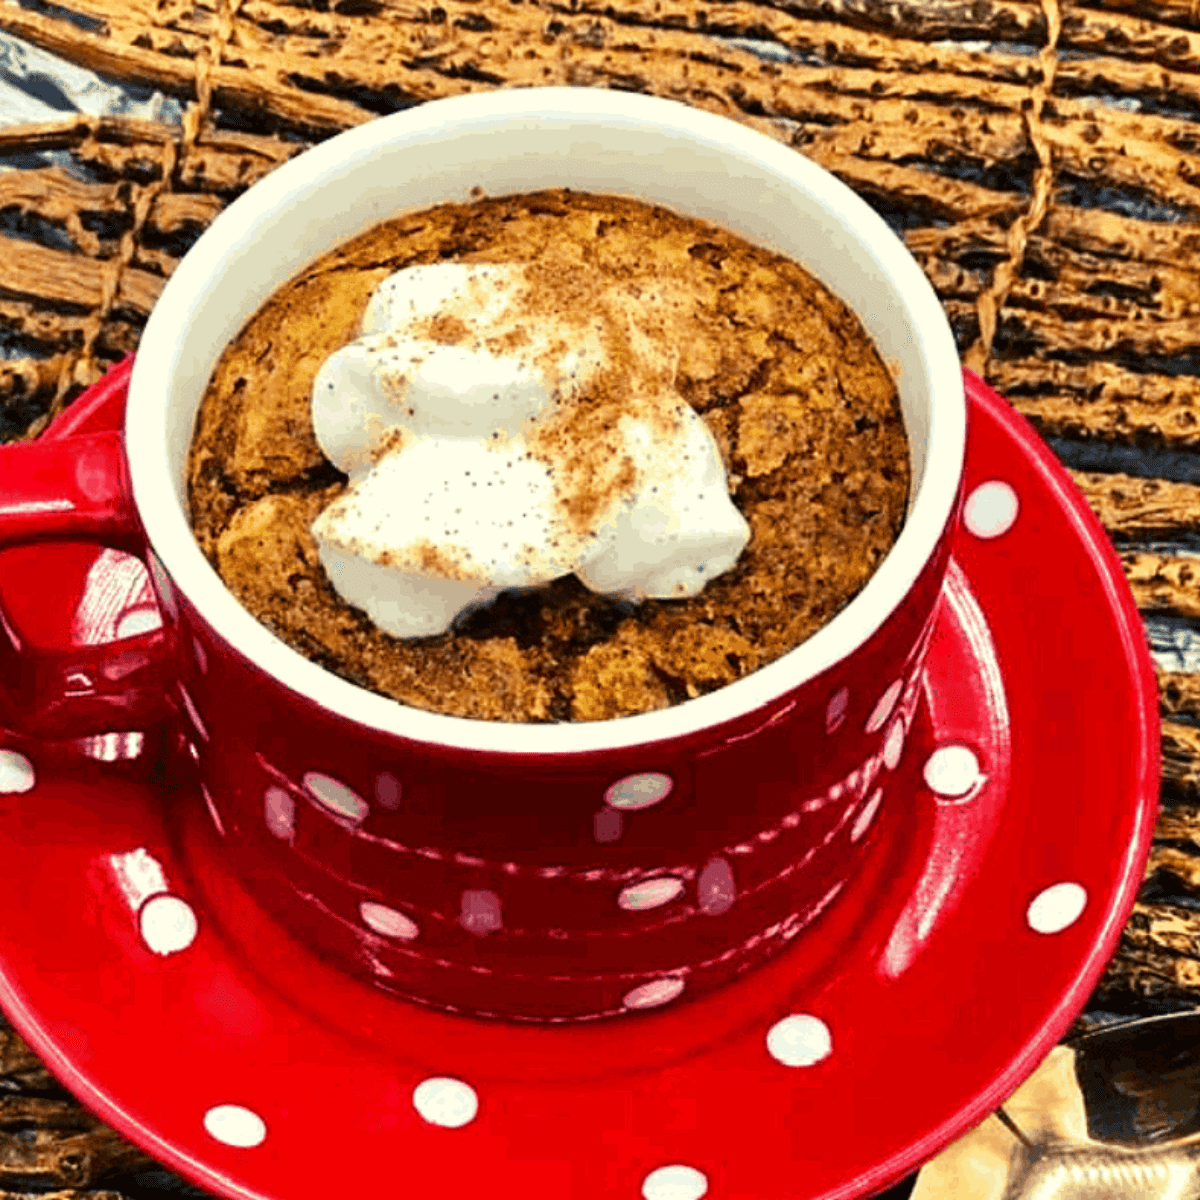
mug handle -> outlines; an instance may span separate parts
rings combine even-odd
[[[174,713],[166,692],[174,679],[171,633],[164,627],[117,642],[60,649],[37,648],[21,638],[0,606],[0,723],[17,733],[44,740],[73,739],[101,733],[130,731],[159,724]],[[111,429],[54,437],[55,430],[30,443],[0,447],[0,549],[56,541],[84,541],[132,554],[146,562],[149,546],[134,506],[122,433]],[[114,381],[106,379],[95,386],[111,389]]]

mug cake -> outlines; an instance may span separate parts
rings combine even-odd
[[[910,487],[909,451],[894,378],[854,312],[796,263],[707,222],[629,197],[557,189],[438,205],[384,221],[322,255],[272,294],[226,348],[212,375],[196,421],[186,472],[192,527],[199,546],[235,597],[282,641],[340,677],[406,705],[454,716],[509,722],[598,721],[661,709],[716,690],[780,658],[829,622],[864,586],[900,534]]]

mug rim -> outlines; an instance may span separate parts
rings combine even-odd
[[[148,319],[129,382],[125,437],[134,501],[153,553],[170,579],[206,623],[249,662],[317,707],[379,733],[449,749],[547,756],[626,750],[696,735],[742,718],[780,699],[855,653],[899,607],[933,554],[952,517],[965,457],[966,403],[958,355],[944,311],[930,283],[902,242],[866,203],[825,169],[763,133],[672,100],[598,89],[555,87],[469,94],[434,101],[357,126],[302,152],[261,180],[219,214],[177,266]],[[482,720],[429,712],[353,684],[314,663],[270,632],[238,602],[200,550],[178,497],[166,445],[171,383],[181,367],[174,330],[181,328],[225,270],[224,245],[266,214],[285,210],[296,191],[322,183],[385,144],[433,142],[448,128],[506,126],[515,121],[652,129],[746,161],[843,213],[861,246],[896,279],[930,383],[926,468],[899,536],[859,593],[834,618],[778,660],[713,692],[654,712],[597,721],[552,724]]]

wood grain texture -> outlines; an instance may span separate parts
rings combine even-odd
[[[1188,851],[1166,846],[1155,846],[1148,861],[1147,875],[1165,874],[1171,876],[1173,882],[1190,891],[1200,890],[1200,859]],[[1180,913],[1181,919],[1191,920]]]
[[[64,0],[92,23],[84,31],[50,5],[0,5],[0,28],[112,78],[158,88],[190,104],[184,126],[76,115],[45,125],[0,128],[0,156],[65,151],[72,164],[0,173],[0,322],[15,349],[0,362],[0,440],[31,435],[100,368],[79,369],[89,342],[102,365],[136,348],[146,314],[192,239],[236,196],[312,142],[415,102],[473,91],[558,83],[654,93],[727,116],[807,155],[843,180],[890,220],[933,283],[963,349],[978,336],[980,302],[1011,258],[1011,226],[1027,211],[1036,164],[1033,132],[1051,147],[1055,183],[1045,218],[1029,231],[983,373],[1046,436],[1191,454],[1200,448],[1200,29],[1195,0],[1111,0],[1065,5],[1051,95],[1035,130],[1028,114],[1048,25],[1035,0],[736,0],[710,5],[687,0],[453,0],[326,4],[244,0],[232,19],[215,0],[159,4],[149,0]],[[1159,671],[1164,800],[1142,897],[1091,1005],[1131,1015],[1200,1001],[1200,675]],[[0,1022],[0,1200],[34,1189],[63,1200],[126,1200],[106,1182],[144,1168],[149,1161],[78,1109],[16,1035]],[[1200,558],[1155,551],[1145,543],[1190,537],[1200,528],[1200,486],[1159,479],[1076,471],[1071,475],[1115,542],[1140,610],[1200,622]],[[121,241],[150,197],[126,262]],[[732,39],[754,39],[773,48],[769,61]]]
[[[1174,955],[1147,947],[1134,945],[1131,936],[1123,936],[1118,956],[1098,986],[1094,998],[1099,1004],[1112,1006],[1117,1011],[1140,1009],[1144,1012],[1161,1011],[1162,1007],[1184,1005],[1192,1001],[1200,985],[1200,961],[1190,957]]]
[[[216,7],[89,0],[74,7],[92,22],[91,34],[44,10],[0,8],[0,26],[111,73],[207,100],[313,139],[419,100],[486,88],[568,83],[652,92],[722,113],[804,151],[906,225],[905,237],[946,302],[963,346],[978,334],[973,312],[1006,259],[1006,227],[1025,205],[1032,158],[1024,104],[1041,79],[1039,59],[1027,53],[973,48],[988,37],[1036,50],[1046,32],[1039,3],[761,4],[740,0],[711,8],[679,0],[504,4],[494,0],[454,0],[436,9],[397,0],[360,12],[245,0],[223,38]],[[1044,433],[1190,448],[1197,437],[1196,375],[1153,366],[1200,350],[1200,290],[1194,268],[1200,228],[1193,220],[1163,222],[1066,202],[1057,196],[1029,243],[1000,315],[998,341],[985,372]],[[1178,107],[1200,93],[1200,33],[1130,12],[1071,7],[1063,21],[1055,91],[1040,126],[1061,178],[1181,205],[1185,217],[1195,212],[1200,163],[1196,122]],[[131,193],[115,185],[158,179],[166,129],[147,122],[69,119],[57,127],[0,132],[0,151],[6,145],[66,148],[97,177],[95,188],[47,175],[44,192],[0,199],[67,232],[77,253],[103,259],[109,246],[80,219],[86,206],[128,219]],[[145,221],[150,241],[216,215],[194,196],[231,197],[300,148],[300,143],[224,129],[210,121],[194,139],[183,138],[173,178]],[[170,248],[140,238],[131,266],[168,275],[176,259]],[[769,62],[727,39],[749,37],[775,46],[782,59]],[[1096,104],[1096,96],[1127,99],[1143,112]],[[14,378],[0,396],[23,394]],[[62,340],[32,356],[61,352]]]
[[[8,1023],[0,1013],[0,1088],[32,1092],[59,1091],[59,1086],[53,1076]]]
[[[1107,474],[1073,471],[1070,475],[1113,540],[1164,539],[1200,528],[1200,485],[1142,478],[1119,473]]]
[[[1191,920],[1174,908],[1160,904],[1137,903],[1127,927],[1127,935],[1130,945],[1160,952],[1165,951],[1195,959],[1200,958],[1200,923]]]
[[[5,287],[14,297],[43,300],[85,309],[96,307],[103,283],[104,264],[81,256],[47,248],[33,242],[0,236],[0,261],[5,262]],[[125,273],[117,297],[117,305],[142,316],[148,314],[162,288],[163,280],[145,271],[135,269]]]
[[[0,1186],[68,1187],[85,1188],[118,1174],[127,1174],[152,1167],[154,1161],[108,1128],[95,1121],[89,1129],[77,1130],[78,1120],[84,1111],[73,1101],[61,1101],[62,1110],[46,1110],[49,1103],[28,1106],[22,1125],[36,1127],[33,1138],[4,1136],[3,1110],[0,1106]],[[60,1128],[54,1124],[69,1115],[76,1117],[76,1126]]]
[[[1200,617],[1200,558],[1169,555],[1140,551],[1122,553],[1121,560],[1136,603],[1142,612],[1166,612],[1192,618]]]
[[[123,1192],[103,1186],[106,1180],[133,1177],[144,1171],[157,1169],[156,1162],[94,1117],[63,1089],[8,1023],[0,1016],[0,1200],[19,1195],[25,1200],[32,1190],[42,1196],[76,1200],[125,1200]]]
[[[1200,719],[1200,675],[1194,673],[1165,671],[1160,669],[1158,675],[1160,710],[1164,715],[1182,715]]]
[[[119,1192],[103,1189],[99,1190],[71,1188],[32,1193],[27,1190],[17,1191],[0,1188],[0,1200],[33,1200],[34,1195],[39,1200],[127,1200],[126,1196]]]
[[[1164,790],[1189,799],[1200,797],[1200,728],[1167,719],[1162,722],[1162,769]]]
[[[1042,434],[1125,444],[1154,444],[1176,449],[1195,450],[1200,444],[1200,379],[1188,376],[1166,376],[1136,372],[1115,363],[1095,360],[1081,364],[1036,358],[992,359],[987,378]]]
[[[711,10],[686,3],[608,6],[456,2],[433,11],[415,4],[388,3],[369,16],[253,1],[242,4],[208,74],[220,103],[220,70],[243,70],[281,97],[298,86],[311,98],[351,91],[369,109],[340,117],[340,128],[395,105],[484,87],[578,82],[656,92],[724,112],[796,145],[884,204],[944,217],[999,219],[990,236],[997,238],[1022,197],[946,175],[942,168],[960,162],[1008,166],[1020,176],[1030,151],[1022,114],[1029,88],[1039,81],[1042,68],[1026,54],[974,51],[936,38],[1003,27],[1007,40],[1035,45],[1044,32],[1039,5],[895,7],[825,5],[780,7],[739,1]],[[1095,106],[1076,97],[1099,77],[1121,79],[1130,87],[1179,93],[1188,81],[1164,77],[1166,67],[1185,68],[1197,58],[1189,37],[1163,40],[1124,15],[1083,13],[1066,20],[1062,44],[1109,55],[1059,64],[1068,95],[1056,97],[1052,119],[1045,124],[1062,169],[1119,184],[1123,180],[1189,201],[1190,173],[1178,155],[1192,152],[1180,119],[1109,112],[1100,121]],[[183,66],[197,67],[219,21],[207,5],[160,7],[92,0],[76,9],[91,18],[97,33],[86,35],[58,18],[17,9],[0,17],[30,39],[76,38],[76,56],[91,54],[93,37],[158,63],[156,82],[165,87],[196,83]],[[937,260],[928,267],[948,296],[976,297],[986,286],[986,273]],[[1052,308],[1078,308],[1082,297],[1095,315],[1139,316],[1067,281],[1067,287],[1044,289]],[[123,154],[101,140],[88,151],[89,162],[120,173],[137,170],[139,156],[127,145]],[[1138,331],[1082,328],[1071,335],[1099,348],[1141,348]],[[769,62],[713,36],[764,38],[792,57],[784,63]],[[1019,280],[1012,292],[1013,305],[1039,299],[1038,281]],[[1155,286],[1128,268],[1109,287]],[[1071,75],[1084,65],[1097,73],[1090,82]],[[1147,176],[1161,160],[1162,179]]]

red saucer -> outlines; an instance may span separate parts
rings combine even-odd
[[[575,1200],[806,1200],[867,1195],[896,1180],[981,1119],[1027,1075],[1072,1022],[1112,953],[1135,896],[1153,828],[1158,778],[1158,727],[1154,683],[1140,622],[1107,539],[1064,472],[1019,415],[971,376],[966,517],[929,658],[924,696],[892,788],[908,787],[912,804],[860,809],[853,832],[899,848],[856,879],[791,950],[706,998],[586,1026],[530,1027],[458,1017],[397,1000],[350,980],[291,941],[253,902],[253,882],[227,873],[203,798],[158,779],[152,745],[110,735],[85,747],[31,742],[0,731],[0,906],[0,1003],[28,1042],[84,1104],[162,1161],[218,1195],[288,1199],[385,1187],[452,1200],[491,1196]],[[138,581],[92,570],[97,551],[39,547],[0,555],[0,596],[31,639],[106,638],[143,603]],[[68,414],[74,430],[104,427],[125,379],[120,367],[87,410]],[[36,571],[38,598],[21,602]]]

